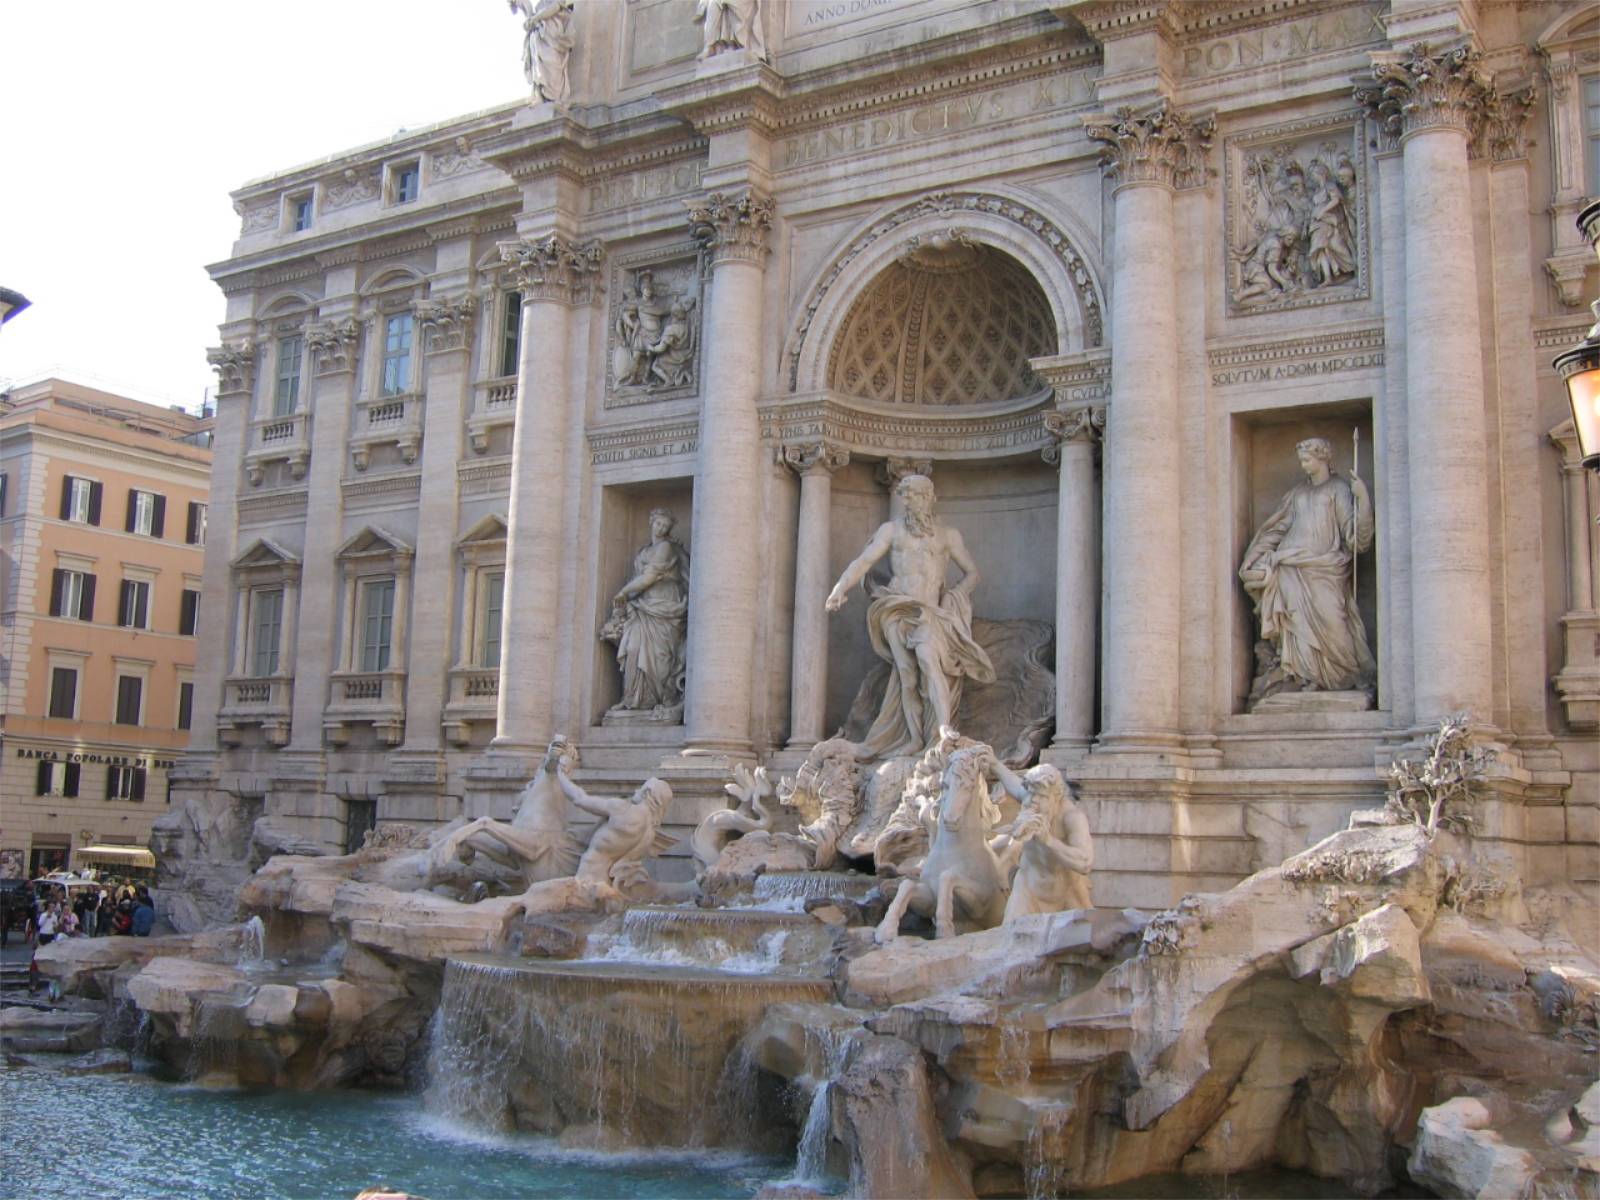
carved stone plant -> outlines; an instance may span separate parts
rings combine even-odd
[[[1474,820],[1466,808],[1497,756],[1493,750],[1473,743],[1466,713],[1456,713],[1446,717],[1428,740],[1426,752],[1421,758],[1396,760],[1389,768],[1390,785],[1384,810],[1397,823],[1408,821],[1420,825],[1431,837],[1441,826],[1463,832],[1470,832]]]

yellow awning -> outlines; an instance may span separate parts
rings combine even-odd
[[[97,859],[144,868],[154,868],[156,864],[155,855],[149,850],[143,847],[119,845],[92,845],[79,848],[76,856],[81,860]]]

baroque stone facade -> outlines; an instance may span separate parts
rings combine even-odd
[[[1600,879],[1593,481],[1574,469],[1550,355],[1577,335],[1570,305],[1597,290],[1568,234],[1531,211],[1577,209],[1583,194],[1580,83],[1598,72],[1584,5],[1224,4],[890,0],[868,5],[722,3],[569,5],[521,4],[532,98],[248,185],[233,195],[241,236],[213,276],[227,296],[203,626],[231,633],[196,685],[199,730],[172,792],[197,839],[227,811],[253,814],[331,849],[354,843],[368,823],[508,815],[548,741],[565,733],[612,791],[658,774],[673,787],[665,828],[687,831],[721,801],[732,768],[755,761],[790,770],[847,720],[874,657],[859,596],[830,620],[823,600],[857,548],[898,511],[893,484],[926,473],[979,570],[972,619],[1054,627],[1055,725],[1041,756],[1074,781],[1095,839],[1096,902],[1154,905],[1234,881],[1331,831],[1381,794],[1383,768],[1443,716],[1462,709],[1499,753],[1486,825],[1533,879]],[[1264,636],[1240,567],[1253,536],[1302,482],[1294,447],[1316,438],[1335,486],[1358,473],[1372,529],[1323,539],[1336,559],[1316,602],[1365,640],[1341,689],[1361,702],[1251,704]],[[689,559],[683,695],[658,696],[598,637],[662,509]],[[645,696],[656,720],[606,722]],[[661,869],[687,872],[686,844]]]

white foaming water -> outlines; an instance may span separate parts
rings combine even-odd
[[[573,960],[577,962],[601,962],[706,968],[711,967],[720,972],[739,975],[767,975],[783,967],[783,948],[788,936],[788,930],[774,930],[760,935],[753,949],[740,951],[724,940],[708,937],[702,940],[693,954],[671,945],[639,945],[625,932],[608,939],[600,953]]]
[[[823,1081],[815,1085],[805,1125],[802,1131],[797,1151],[796,1166],[791,1182],[816,1189],[828,1182],[827,1165],[827,1154],[830,1131],[830,1102],[831,1082]]]
[[[264,924],[260,915],[254,915],[241,926],[237,966],[243,970],[259,965],[264,961],[266,933]]]
[[[409,1114],[405,1124],[418,1135],[454,1146],[521,1153],[531,1158],[568,1164],[607,1167],[632,1166],[686,1165],[717,1169],[729,1169],[762,1164],[766,1161],[760,1155],[738,1150],[697,1147],[633,1147],[605,1150],[564,1147],[556,1137],[522,1133],[499,1133],[435,1112],[421,1111]]]

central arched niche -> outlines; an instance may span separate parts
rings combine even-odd
[[[879,273],[851,306],[830,351],[827,382],[834,392],[878,403],[945,407],[1002,403],[1036,394],[1041,388],[1028,359],[1057,353],[1056,325],[1043,289],[1024,267],[1004,252],[960,236],[939,235],[915,240],[899,258]]]

